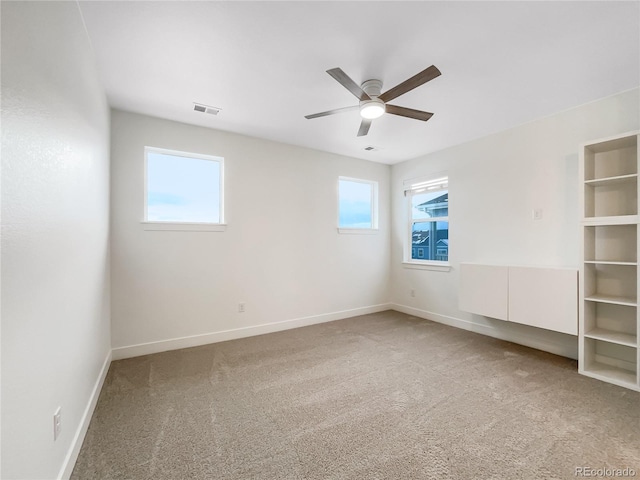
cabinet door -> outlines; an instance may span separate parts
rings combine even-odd
[[[509,321],[574,335],[578,334],[578,321],[577,317],[578,303],[578,291],[577,270],[567,269],[526,267],[509,267],[509,309],[508,317]]]
[[[508,267],[502,266],[471,264],[461,264],[460,271],[459,306],[461,310],[501,320],[507,320],[508,313],[507,309],[508,301]]]

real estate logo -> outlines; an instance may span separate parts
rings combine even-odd
[[[636,477],[637,474],[635,469],[629,467],[623,468],[613,468],[607,467],[597,468],[586,466],[576,466],[574,474],[576,477],[595,478],[623,478]]]

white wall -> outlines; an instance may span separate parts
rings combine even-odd
[[[112,111],[112,335],[115,358],[214,341],[357,314],[388,301],[389,255],[389,166],[219,131],[118,111]],[[144,145],[225,157],[225,215],[228,226],[226,232],[193,232],[147,231],[142,229],[144,184]],[[337,181],[339,175],[379,181],[380,229],[376,235],[346,235],[337,233]],[[196,336],[200,337],[137,348],[126,348],[136,345]],[[246,313],[238,313],[238,302],[246,302]],[[254,327],[292,320],[288,325]]]
[[[74,440],[84,426],[83,417],[110,353],[109,302],[109,245],[108,241],[109,193],[109,111],[104,92],[98,80],[92,53],[76,2],[2,2],[2,400],[2,479],[52,479],[69,473],[65,466],[73,467]],[[57,441],[53,441],[53,414],[58,406],[62,406],[62,432]]]
[[[392,197],[392,238],[391,299],[403,311],[576,358],[577,352],[577,338],[570,336],[473,315],[458,310],[459,262],[479,262],[524,265],[570,266],[577,268],[579,256],[578,151],[581,143],[639,128],[639,90],[635,89],[505,131],[393,166],[391,179]],[[404,236],[407,229],[407,209],[402,189],[403,180],[446,170],[450,175],[450,253],[451,271],[444,272],[410,269],[402,265]],[[543,219],[534,221],[532,217],[533,208],[543,208]],[[415,299],[410,296],[410,289],[416,289]]]

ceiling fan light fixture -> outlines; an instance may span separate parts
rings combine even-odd
[[[382,81],[375,79],[371,79],[364,82],[359,86],[340,68],[332,68],[326,72],[351,93],[360,100],[359,104],[351,107],[345,107],[305,116],[307,120],[352,110],[359,109],[362,119],[357,136],[362,137],[367,135],[373,119],[377,119],[386,113],[393,115],[424,121],[428,120],[434,115],[431,113],[386,103],[438,77],[442,73],[433,65],[432,65],[417,74],[383,93],[381,93]]]
[[[376,98],[373,99],[362,101],[360,105],[360,114],[362,118],[367,119],[375,119],[381,117],[385,112],[385,106],[384,102]]]

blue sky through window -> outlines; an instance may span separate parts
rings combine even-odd
[[[340,179],[339,182],[339,227],[344,228],[373,228],[372,211],[372,194],[373,184]]]
[[[186,157],[149,151],[147,155],[147,221],[214,223],[220,223],[220,162],[211,160]]]

